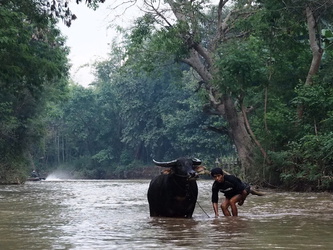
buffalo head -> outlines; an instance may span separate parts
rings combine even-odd
[[[177,159],[172,161],[164,162],[160,162],[153,160],[153,161],[157,166],[166,167],[170,169],[170,173],[175,175],[176,176],[186,178],[189,180],[198,179],[198,174],[196,173],[200,171],[199,166],[202,162],[198,159],[196,158],[190,159],[192,158],[179,158]]]

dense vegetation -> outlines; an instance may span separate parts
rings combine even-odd
[[[45,109],[50,102],[59,99],[66,89],[68,72],[67,57],[67,49],[63,46],[64,42],[55,26],[55,22],[42,12],[35,1],[0,1],[0,123],[0,183],[7,183],[24,181],[26,168],[33,164],[31,153],[33,146],[38,144],[44,133],[44,127]]]
[[[100,63],[98,67],[98,79],[90,89],[75,85],[70,86],[70,94],[67,101],[55,106],[49,121],[49,132],[43,154],[38,153],[40,169],[46,166],[61,167],[67,170],[69,165],[74,175],[87,178],[99,178],[122,177],[130,168],[139,168],[145,165],[152,166],[152,159],[169,160],[184,155],[189,155],[208,160],[223,155],[229,155],[232,148],[223,137],[216,137],[215,133],[207,131],[207,127],[218,120],[208,116],[202,112],[200,100],[194,94],[195,84],[189,75],[177,81],[186,81],[186,85],[176,84],[170,72],[158,72],[159,76],[154,78],[141,74],[136,74],[128,68],[124,71],[107,63]],[[111,73],[110,68],[115,68]]]
[[[96,79],[88,89],[68,82],[67,52],[60,34],[54,26],[57,15],[69,25],[74,15],[58,15],[52,7],[49,12],[42,11],[38,1],[7,1],[0,4],[0,59],[1,111],[0,150],[0,177],[2,182],[13,182],[35,167],[41,172],[50,172],[56,169],[70,171],[74,177],[97,178],[126,177],[129,171],[150,164],[153,157],[158,160],[169,160],[186,155],[198,157],[209,167],[213,166],[216,157],[232,157],[238,155],[242,168],[237,170],[243,178],[268,186],[282,186],[294,189],[332,190],[333,186],[333,141],[332,136],[333,108],[332,17],[333,5],[328,1],[281,1],[277,0],[233,1],[233,5],[226,5],[229,1],[220,0],[218,5],[209,5],[207,1],[167,1],[158,7],[154,1],[144,1],[145,14],[134,23],[132,29],[123,33],[123,42],[113,45],[109,60],[96,63]],[[98,1],[87,1],[94,7]]]

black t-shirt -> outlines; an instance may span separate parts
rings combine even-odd
[[[242,193],[242,192],[246,187],[246,185],[238,178],[233,175],[224,175],[224,182],[220,183],[216,181],[214,181],[212,188],[212,202],[214,203],[218,203],[218,193],[219,191],[224,193],[225,197],[229,199],[238,194]]]

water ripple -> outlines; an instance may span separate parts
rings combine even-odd
[[[0,186],[0,249],[26,249],[153,249],[272,249],[276,248],[289,249],[333,249],[332,228],[333,216],[332,193],[314,193],[274,192],[267,190],[267,195],[262,197],[250,195],[243,206],[239,208],[239,217],[226,217],[214,218],[210,198],[212,181],[198,181],[199,191],[198,204],[194,212],[193,219],[157,218],[150,218],[146,195],[149,184],[148,180],[76,181],[53,180],[27,184],[20,186]]]

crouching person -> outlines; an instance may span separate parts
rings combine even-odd
[[[219,216],[218,201],[219,197],[218,196],[218,191],[224,193],[225,198],[221,205],[222,213],[223,211],[224,216],[238,216],[238,211],[237,204],[241,206],[250,192],[250,186],[247,184],[242,182],[240,179],[233,175],[225,175],[221,168],[215,168],[211,170],[211,175],[214,180],[212,187],[212,202],[215,215],[217,217]],[[230,214],[229,207],[232,209]]]

